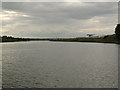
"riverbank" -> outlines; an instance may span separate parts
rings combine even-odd
[[[84,37],[70,38],[46,38],[48,39],[44,38],[16,38],[8,36],[6,36],[0,37],[0,42],[4,43],[5,42],[14,42],[29,41],[50,41],[65,42],[85,42],[100,43],[109,43],[120,44],[120,42],[117,41],[116,38],[115,34],[111,35],[107,35],[102,37]]]
[[[2,36],[4,37],[0,37],[0,42],[3,42],[1,43],[6,42],[15,42],[28,41],[38,41],[43,40],[41,41],[47,40],[49,39],[45,39],[33,38],[17,38],[9,36]]]
[[[117,42],[115,34],[111,35],[107,35],[103,37],[85,37],[71,38],[62,38],[52,39],[49,41],[53,41],[64,42],[86,42],[99,43],[109,43],[120,44],[119,42]]]

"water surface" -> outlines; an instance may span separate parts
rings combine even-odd
[[[114,44],[93,43],[68,42],[50,42],[46,41],[42,42],[38,42],[34,41],[35,42],[19,42],[3,43],[2,61],[3,63],[2,67],[3,71],[3,87],[6,88],[12,88],[10,87],[17,88],[47,88],[55,88],[53,87],[62,88],[113,88],[117,88],[118,86],[118,45]]]

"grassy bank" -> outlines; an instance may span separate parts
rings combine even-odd
[[[73,38],[62,38],[52,39],[49,41],[58,41],[71,42],[91,42],[104,43],[117,43],[117,42],[115,34],[111,35],[107,35],[102,37],[87,37]]]
[[[27,41],[34,41],[43,40],[41,41],[46,40],[47,40],[49,39],[45,39],[33,38],[16,38],[9,36],[3,36],[1,37],[0,38],[0,42],[14,42]]]
[[[116,38],[115,34],[111,35],[107,35],[102,37],[84,37],[70,38],[55,38],[49,39],[51,38],[46,39],[42,38],[44,39],[36,38],[17,38],[6,36],[0,37],[0,42],[12,42],[27,41],[47,41],[45,40],[49,41],[53,41],[66,42],[89,42],[104,43],[118,43],[116,39]]]

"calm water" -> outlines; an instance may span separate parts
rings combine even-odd
[[[118,45],[114,44],[91,43],[68,42],[41,42],[37,42],[33,41],[35,42],[22,42],[6,43],[2,44],[3,46],[2,58],[3,62],[2,68],[3,72],[3,87],[6,88],[12,88],[10,87],[19,88],[27,88],[25,87],[34,88],[52,88],[50,87],[65,88],[65,87],[69,88],[73,87],[74,88],[117,88],[118,86]]]

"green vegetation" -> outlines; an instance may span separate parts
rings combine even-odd
[[[34,41],[43,40],[47,40],[49,39],[44,39],[32,38],[15,38],[11,36],[3,36],[1,37],[0,38],[0,42],[13,42],[26,41]]]
[[[90,42],[105,43],[117,43],[116,35],[114,34],[112,35],[108,35],[101,37],[84,37],[70,38],[58,38],[46,39],[32,38],[16,38],[9,36],[4,36],[0,37],[0,42],[11,42],[26,41],[39,41],[43,40],[41,41],[45,40],[50,41],[54,41],[69,42]]]
[[[2,36],[4,37],[0,37],[1,41],[4,42],[10,42],[23,41],[29,41],[29,39],[20,38],[16,38],[9,36]]]
[[[72,38],[64,38],[52,39],[49,41],[59,41],[72,42],[91,42],[104,43],[116,43],[116,35],[114,34],[112,35],[108,35],[101,37],[86,37]]]

